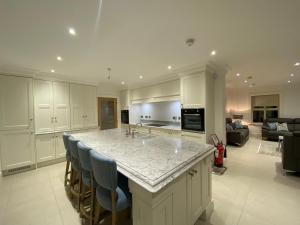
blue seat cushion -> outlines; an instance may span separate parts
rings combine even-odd
[[[111,191],[104,188],[100,186],[98,186],[96,190],[96,197],[99,203],[103,208],[107,210],[112,211],[112,204],[111,195]],[[127,208],[131,205],[131,202],[130,193],[125,193],[121,188],[117,187],[116,192],[116,209],[117,211],[121,211]]]
[[[80,172],[81,170],[81,168],[78,160],[73,158],[72,157],[71,162],[72,167],[75,171]]]
[[[83,170],[82,173],[82,182],[83,182],[85,186],[90,187],[90,181],[91,177],[90,172]],[[93,182],[93,187],[96,188],[97,184],[95,180]]]

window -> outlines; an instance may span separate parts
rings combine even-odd
[[[265,119],[270,118],[278,118],[279,114],[279,96],[280,95],[277,94],[273,95],[266,95],[252,96],[251,98],[252,118],[252,122],[257,123],[262,123]]]

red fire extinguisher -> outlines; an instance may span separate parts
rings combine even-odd
[[[212,134],[214,135],[211,135],[212,142],[213,142],[216,148],[215,152],[214,157],[215,158],[214,163],[216,167],[223,167],[224,156],[225,158],[226,156],[226,148],[221,141],[220,142],[216,134]]]

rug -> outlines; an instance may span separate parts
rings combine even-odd
[[[263,140],[261,140],[260,145],[259,145],[257,153],[260,154],[262,154],[274,156],[281,157],[281,152],[278,148],[278,142],[269,141]]]

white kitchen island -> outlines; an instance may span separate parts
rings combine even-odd
[[[118,171],[128,177],[129,181],[129,186],[133,199],[132,205],[133,225],[193,225],[201,215],[204,217],[211,213],[213,209],[213,205],[211,191],[211,168],[213,157],[214,147],[210,145],[200,144],[192,141],[188,141],[180,137],[172,137],[140,133],[133,135],[126,135],[126,129],[112,129],[103,131],[97,130],[88,132],[72,134],[73,136],[100,153],[110,157],[116,160]]]

